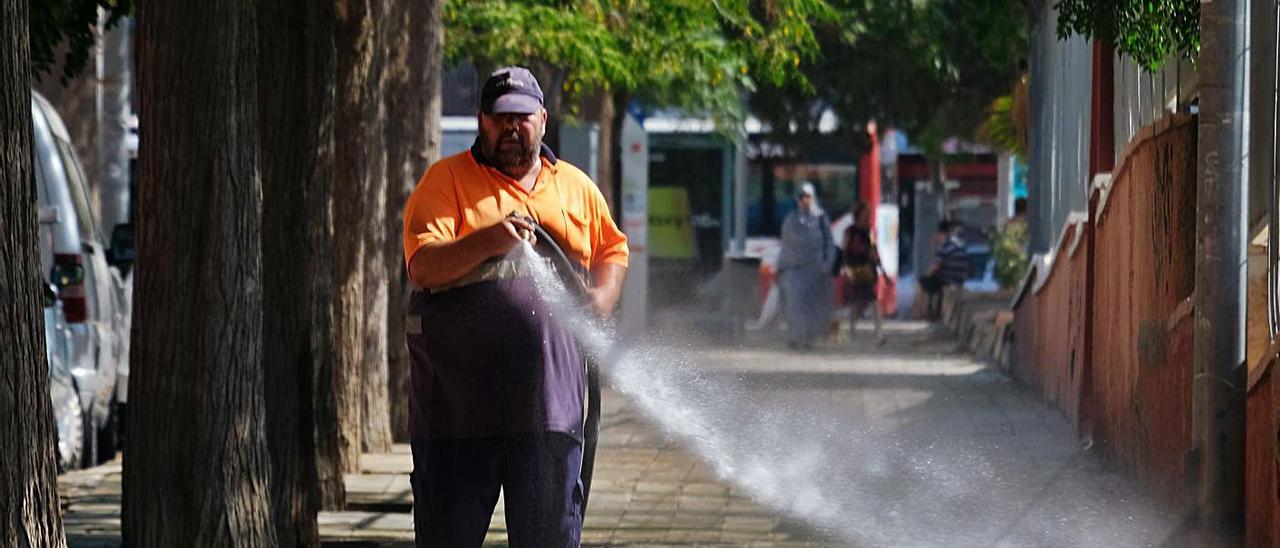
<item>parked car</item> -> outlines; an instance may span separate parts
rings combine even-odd
[[[128,285],[118,268],[109,263],[108,247],[90,204],[90,194],[82,168],[71,143],[68,131],[54,108],[39,94],[32,92],[33,136],[40,244],[40,261],[42,270],[56,289],[58,303],[69,342],[66,360],[83,410],[83,445],[81,464],[91,465],[111,459],[117,450],[121,406],[127,393],[127,356],[125,343],[129,335]],[[120,249],[109,255],[131,257],[132,251]]]
[[[50,393],[53,405],[57,461],[59,472],[77,468],[82,464],[84,456],[84,424],[85,410],[82,406],[74,376],[71,370],[71,341],[54,286],[46,283],[44,287],[43,310]]]

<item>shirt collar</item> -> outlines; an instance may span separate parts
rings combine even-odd
[[[470,150],[472,156],[479,164],[497,168],[497,166],[492,163],[484,156],[480,142],[480,137],[477,137]],[[549,146],[544,143],[540,144],[540,157],[546,160],[548,164],[554,166],[558,162],[558,158]]]

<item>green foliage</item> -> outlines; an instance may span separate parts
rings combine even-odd
[[[696,114],[705,114],[729,124],[740,122],[745,115],[740,94],[755,88],[758,81],[806,86],[800,63],[816,56],[818,46],[809,22],[834,16],[824,0],[562,0],[558,1],[512,0],[490,1],[451,1],[446,8],[446,62],[455,63],[466,60],[482,67],[543,62],[564,71],[563,94],[567,102],[597,90],[628,93],[655,107],[677,107]]]
[[[76,76],[85,66],[96,38],[95,29],[98,19],[98,9],[102,8],[107,14],[106,28],[110,29],[132,11],[133,0],[40,0],[30,3],[30,19],[29,24],[32,76],[38,78],[51,72],[56,64],[56,52],[65,42],[66,50],[60,78],[63,83]]]
[[[1029,264],[1029,260],[1026,252],[1028,239],[1028,228],[1026,222],[1012,221],[1005,225],[1003,229],[997,230],[992,240],[992,250],[994,265],[994,278],[1002,288],[1010,288],[1020,283],[1026,272]]]
[[[799,133],[814,131],[823,108],[831,107],[841,122],[840,131],[849,139],[860,139],[862,124],[869,119],[905,130],[928,153],[936,155],[947,137],[972,135],[984,120],[987,107],[995,97],[1007,92],[1017,75],[1017,63],[1028,47],[1028,13],[1022,0],[831,0],[838,17],[815,28],[822,58],[803,67],[812,91],[795,86],[767,87],[754,97],[753,110],[776,129],[796,125]]]
[[[1054,7],[1058,10],[1058,34],[1063,39],[1074,33],[1093,39],[1107,42],[1142,66],[1151,71],[1157,71],[1166,60],[1175,55],[1193,61],[1200,48],[1199,16],[1201,0],[1058,0]]]
[[[573,67],[573,83],[580,86],[582,81],[595,82],[627,82],[630,77],[626,60],[622,56],[619,41],[608,29],[600,13],[594,13],[577,4],[549,5],[537,2],[453,2],[446,3],[445,22],[447,26],[446,63],[471,61],[479,66],[528,65],[536,59],[558,66]]]
[[[990,142],[1001,149],[1026,158],[1026,152],[1023,148],[1023,143],[1013,117],[1014,101],[1012,95],[1005,95],[995,99],[988,111],[988,117],[982,127],[982,133]]]

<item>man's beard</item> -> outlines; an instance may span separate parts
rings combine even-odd
[[[539,143],[532,141],[527,141],[519,134],[497,137],[482,133],[481,137],[482,151],[487,161],[505,173],[522,172],[529,169],[537,159],[537,154],[540,148]],[[500,146],[509,141],[518,141],[519,147]]]

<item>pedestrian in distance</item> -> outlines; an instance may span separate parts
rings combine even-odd
[[[864,202],[858,202],[853,209],[854,222],[845,230],[843,240],[842,267],[840,271],[840,282],[842,286],[842,305],[850,306],[850,343],[855,339],[857,321],[870,306],[874,320],[875,336],[878,346],[886,343],[882,330],[882,316],[878,302],[877,284],[884,271],[871,229],[870,207]]]
[[[479,135],[470,150],[440,160],[425,173],[406,204],[404,220],[404,256],[414,288],[406,320],[406,336],[412,360],[410,401],[415,533],[418,547],[481,547],[500,493],[504,498],[510,545],[520,547],[563,547],[580,545],[583,498],[585,355],[569,332],[554,320],[550,305],[541,298],[526,262],[508,258],[540,226],[581,270],[577,273],[593,282],[586,294],[591,311],[607,317],[617,304],[628,261],[627,240],[610,217],[609,208],[594,183],[581,170],[558,158],[543,142],[548,117],[539,83],[525,67],[506,67],[491,73],[482,88],[478,115]]]
[[[824,333],[831,319],[834,302],[834,292],[831,269],[834,264],[836,249],[831,235],[829,219],[818,203],[815,186],[805,181],[800,187],[797,197],[797,207],[784,219],[781,236],[781,248],[777,269],[787,327],[788,347],[795,349],[811,349],[814,341]]]
[[[926,273],[919,280],[920,289],[927,299],[927,318],[936,319],[940,316],[942,296],[945,288],[962,286],[968,275],[969,264],[964,241],[960,239],[959,233],[961,226],[944,220],[939,223],[934,235],[935,257]]]

